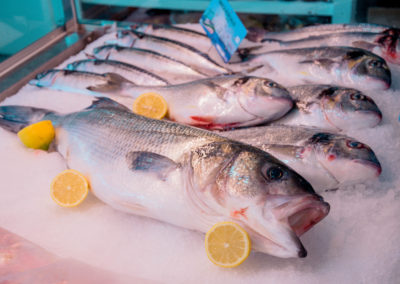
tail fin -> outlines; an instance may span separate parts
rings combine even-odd
[[[23,128],[33,123],[37,122],[41,120],[48,114],[52,113],[52,111],[44,109],[31,107],[21,106],[0,106],[0,127],[5,129],[11,132],[16,133]]]

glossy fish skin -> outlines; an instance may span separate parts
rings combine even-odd
[[[206,75],[196,70],[182,62],[172,58],[150,50],[134,48],[122,47],[115,45],[106,45],[95,48],[93,51],[93,56],[98,59],[107,60],[105,59],[119,61],[134,65],[139,67],[164,78],[172,84],[179,84],[207,77]]]
[[[306,48],[290,49],[268,52],[255,55],[242,51],[241,58],[248,65],[255,66],[263,64],[270,69],[269,72],[276,72],[281,75],[286,75],[289,73],[295,84],[332,84],[349,87],[373,90],[384,90],[389,88],[391,84],[391,73],[386,61],[382,58],[372,53],[362,49],[350,47],[338,47],[326,47]],[[260,72],[264,71],[259,69]]]
[[[326,216],[329,211],[329,205],[315,192],[307,181],[273,157],[254,147],[230,140],[210,132],[166,121],[154,120],[133,114],[109,99],[101,98],[86,110],[64,115],[59,115],[44,109],[16,106],[0,106],[0,126],[15,132],[25,125],[41,119],[50,119],[56,129],[56,149],[66,160],[69,167],[75,169],[89,177],[92,191],[98,198],[115,208],[133,214],[145,216],[186,228],[204,232],[208,231],[216,222],[232,220],[242,225],[251,236],[254,248],[262,252],[281,257],[306,257],[306,252],[298,237]]]
[[[37,76],[36,80],[31,80],[30,84],[43,87],[95,96],[106,96],[114,99],[131,109],[135,98],[144,93],[155,92],[163,96],[168,104],[169,119],[185,124],[204,128],[221,130],[258,124],[278,119],[287,113],[292,108],[293,103],[289,93],[285,88],[268,79],[248,76],[231,75],[199,80],[184,84],[164,86],[137,86],[119,75],[111,73],[105,74],[97,74],[86,72],[63,70],[50,70]]]
[[[289,87],[288,89],[295,102],[295,108],[289,113],[274,123],[294,126],[299,125],[309,126],[327,130],[348,132],[355,129],[361,129],[374,127],[379,124],[382,118],[382,114],[378,107],[372,99],[358,90],[336,86],[328,85],[299,85],[301,86]]]
[[[200,51],[207,54],[213,46],[210,40],[206,34],[186,28],[177,26],[170,25],[150,24],[135,24],[131,26],[131,29],[136,31],[155,36],[162,37],[173,40],[178,41],[190,45],[194,46]]]
[[[134,83],[138,85],[157,86],[164,86],[169,84],[169,82],[161,77],[143,69],[139,67],[129,64],[122,62],[110,60],[88,59],[84,60],[80,60],[69,64],[66,69],[70,70],[83,71],[101,74],[108,73],[114,73],[118,74]]]
[[[208,75],[209,77],[221,74],[229,74],[233,71],[222,66],[207,55],[207,54],[200,51],[191,45],[186,44],[175,40],[168,39],[163,37],[159,37],[131,30],[123,30],[118,32],[117,39],[106,42],[108,44],[116,44],[122,46],[139,48],[152,50],[183,62],[188,65],[201,72]]]
[[[354,139],[344,135],[336,134],[315,128],[296,126],[273,125],[275,126],[266,126],[222,132],[221,135],[258,147],[274,156],[306,178],[317,192],[321,192],[338,188],[339,186],[355,184],[364,182],[368,180],[375,179],[381,174],[382,168],[376,156],[370,147]]]

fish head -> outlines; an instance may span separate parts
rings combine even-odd
[[[40,73],[36,75],[35,79],[30,80],[29,83],[30,85],[34,85],[40,87],[47,87],[52,86],[58,74],[60,74],[61,70],[51,69],[44,72]]]
[[[357,129],[369,127],[373,127],[379,124],[382,118],[382,114],[378,107],[372,99],[361,92],[354,89],[338,87],[329,87],[322,91],[319,96],[321,100],[322,108],[325,116],[328,121],[336,127],[340,129]]]
[[[262,252],[281,257],[306,257],[306,252],[298,237],[325,217],[329,211],[329,204],[323,201],[322,197],[316,194],[310,184],[302,177],[273,157],[262,150],[243,144],[230,141],[230,142],[215,143],[200,151],[198,158],[202,160],[197,165],[203,164],[202,178],[206,172],[214,172],[212,185],[207,187],[212,191],[211,195],[220,207],[225,220],[231,220],[242,225],[249,234],[255,249]],[[219,165],[214,170],[212,165]],[[204,164],[205,160],[210,159]]]
[[[370,147],[354,139],[344,136],[327,133],[317,133],[308,141],[316,147],[316,156],[319,163],[339,182],[345,185],[363,181],[375,178],[381,174],[382,168],[375,154]]]
[[[350,76],[353,82],[364,88],[379,90],[384,90],[389,88],[391,84],[391,72],[385,60],[382,58],[370,52],[363,50],[354,50],[346,53],[345,57],[345,61],[347,65],[350,70]]]
[[[133,46],[135,41],[137,38],[134,33],[133,33],[129,30],[121,30],[116,32],[115,37],[116,38],[108,40],[107,39],[106,44],[116,44],[122,46],[128,47],[132,47]]]
[[[277,119],[281,117],[289,111],[293,106],[293,101],[287,89],[273,81],[269,79],[249,76],[243,76],[233,81],[233,88],[237,91],[239,104],[246,112],[260,118],[268,118],[268,120]]]

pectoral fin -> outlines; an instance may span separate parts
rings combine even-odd
[[[104,73],[106,74],[102,74],[105,76],[106,82],[103,84],[96,85],[87,87],[88,90],[98,92],[104,92],[104,93],[116,91],[122,89],[124,84],[128,84],[135,85],[134,83],[123,77],[117,74],[113,73]]]
[[[336,63],[335,61],[327,58],[322,58],[318,59],[310,60],[305,60],[298,63],[303,64],[310,64],[320,66],[328,70],[332,68]]]
[[[360,48],[367,50],[372,51],[374,47],[378,46],[375,44],[363,41],[354,41],[353,43],[352,41],[352,46]]]
[[[138,151],[136,152],[129,152],[126,156],[126,160],[130,169],[133,171],[139,171],[153,173],[161,180],[165,180],[169,172],[179,167],[179,164],[175,162],[167,157],[151,152]]]

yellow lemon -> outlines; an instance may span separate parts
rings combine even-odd
[[[149,92],[150,93],[145,93],[136,98],[133,105],[133,112],[137,114],[156,119],[161,119],[165,117],[167,113],[168,109],[167,103],[163,97],[157,93]]]
[[[51,121],[47,120],[37,122],[24,128],[17,133],[18,136],[24,145],[29,148],[47,150],[50,144],[53,140],[55,136],[55,131]]]
[[[89,185],[87,179],[79,172],[75,170],[69,169],[62,172],[56,176],[53,180],[51,184],[51,196],[54,201],[58,204],[63,207],[74,207],[80,204],[86,197],[88,193]]]
[[[227,267],[229,268],[238,266],[248,257],[251,249],[251,241],[246,231],[236,223],[232,222],[221,222],[214,225],[207,233],[205,239],[205,245],[208,258],[215,264],[222,267]]]

